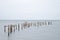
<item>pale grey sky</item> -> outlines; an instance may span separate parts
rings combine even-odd
[[[53,20],[60,20],[60,0],[0,0],[0,20],[50,20],[48,19]]]

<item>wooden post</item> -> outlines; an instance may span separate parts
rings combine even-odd
[[[14,28],[14,33],[15,31],[15,26]]]
[[[20,29],[20,25],[18,23],[18,32]]]
[[[10,33],[12,33],[12,24],[10,27]]]
[[[8,37],[10,34],[9,25],[8,28]]]
[[[6,32],[6,24],[4,27],[4,32]]]

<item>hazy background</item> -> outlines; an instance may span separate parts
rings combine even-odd
[[[53,20],[60,20],[60,0],[0,0],[0,20],[23,20],[21,19],[28,20],[37,20],[35,19],[40,20],[50,20],[48,19]]]

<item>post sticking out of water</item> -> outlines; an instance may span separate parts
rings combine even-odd
[[[12,25],[8,25],[8,36],[9,36],[11,32],[12,34]]]
[[[12,33],[12,24],[10,27],[10,33]]]
[[[15,26],[14,28],[14,33],[15,31]]]
[[[8,37],[10,35],[9,30],[9,26],[8,29]]]
[[[4,27],[4,32],[6,32],[6,24]]]
[[[20,25],[18,23],[18,32],[20,29]]]

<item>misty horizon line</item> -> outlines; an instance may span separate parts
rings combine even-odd
[[[41,19],[43,20],[39,19],[41,20],[23,20],[25,19],[20,20],[16,19],[18,20],[12,20],[8,19],[10,20],[0,20],[1,21],[60,21],[60,20],[47,20]]]

